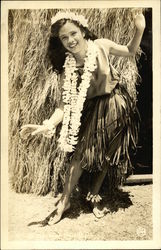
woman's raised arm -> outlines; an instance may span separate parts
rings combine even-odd
[[[145,16],[144,18],[143,14],[137,14],[135,18],[135,24],[136,30],[134,35],[130,42],[126,45],[120,45],[110,40],[106,39],[101,39],[103,44],[105,48],[107,48],[109,54],[111,54],[117,56],[134,56],[137,51],[138,47],[139,48],[142,37],[145,27]]]

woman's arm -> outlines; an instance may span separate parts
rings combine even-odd
[[[61,99],[59,107],[57,108],[56,109],[53,114],[49,119],[44,121],[43,123],[45,126],[45,122],[47,125],[47,123],[52,125],[52,124],[56,127],[57,125],[63,121],[64,113],[64,105],[62,100],[62,96],[61,95]],[[64,81],[65,75],[63,71],[62,74],[60,76],[60,82],[61,94],[63,90],[63,88],[62,88]]]
[[[32,135],[34,135],[42,132],[43,131],[43,127],[49,130],[53,131],[57,126],[57,125],[63,121],[64,113],[64,105],[62,99],[59,106],[59,107],[55,109],[54,113],[52,115],[49,119],[43,121],[43,124],[41,128],[39,128],[32,133]],[[64,71],[60,76],[60,80],[61,94],[62,92],[62,88],[64,80],[65,74],[64,76]]]
[[[63,109],[59,108],[57,108],[53,114],[50,118],[50,119],[44,121],[43,124],[44,125],[29,124],[23,125],[21,128],[21,132],[20,130],[21,137],[25,139],[26,138],[31,134],[32,135],[41,134],[41,133],[45,135],[47,137],[51,137],[55,132],[55,130],[58,124],[63,121],[63,118],[64,114]]]
[[[47,120],[44,121],[43,124],[44,125],[48,126],[50,128],[51,126],[51,128],[53,127],[54,128],[60,123],[63,121],[64,113],[63,108],[61,105],[60,107],[56,109],[52,116]]]
[[[108,51],[108,53],[117,56],[131,56],[135,55],[136,52],[139,47],[142,37],[145,27],[145,19],[143,15],[142,14],[138,14],[135,18],[135,22],[136,30],[134,36],[130,42],[126,45],[120,45],[112,41],[108,40],[108,42],[107,43],[107,39],[101,39],[105,41],[102,41],[104,46],[107,47]]]
[[[57,108],[56,109],[52,115],[49,119],[44,121],[42,125],[30,124],[23,125],[21,128],[21,135],[23,138],[27,138],[29,134],[34,135],[38,134],[43,133],[45,136],[50,137],[53,135],[58,124],[62,122],[63,121],[64,113],[64,105],[62,101],[61,100],[59,107]],[[62,86],[63,82],[64,75],[63,73],[61,77],[60,75],[60,86]]]

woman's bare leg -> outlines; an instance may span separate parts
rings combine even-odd
[[[109,166],[109,163],[107,162],[105,162],[102,169],[104,169],[98,173],[97,174],[92,183],[91,189],[90,192],[93,196],[96,195],[98,195],[103,182],[105,177],[107,173],[107,170]],[[94,215],[99,218],[103,217],[108,211],[107,207],[102,209],[99,202],[94,201],[93,203],[92,201],[93,211]]]
[[[64,211],[68,209],[70,206],[70,201],[69,203],[70,196],[73,190],[73,189],[78,182],[79,179],[83,171],[80,165],[80,161],[77,159],[73,159],[73,160],[70,167],[69,173],[66,179],[64,188],[62,196],[59,202],[58,202],[55,216],[50,220],[49,225],[54,224],[60,221]]]
[[[105,177],[107,173],[108,166],[109,166],[108,162],[106,162],[103,164],[102,171],[98,172],[92,183],[91,192],[94,196],[95,195],[98,194],[103,182]]]

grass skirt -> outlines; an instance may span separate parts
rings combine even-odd
[[[79,134],[79,140],[74,154],[80,156],[82,168],[90,172],[101,171],[104,163],[107,162],[112,170],[117,172],[116,175],[125,175],[132,167],[130,156],[131,151],[136,149],[136,145],[138,137],[138,127],[139,115],[135,104],[132,100],[125,88],[121,85],[117,85],[113,91],[108,95],[101,96],[86,100],[81,120],[81,126]]]

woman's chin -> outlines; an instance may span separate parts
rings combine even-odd
[[[76,46],[68,48],[68,50],[72,53],[78,53],[79,51],[79,49],[77,45]]]

